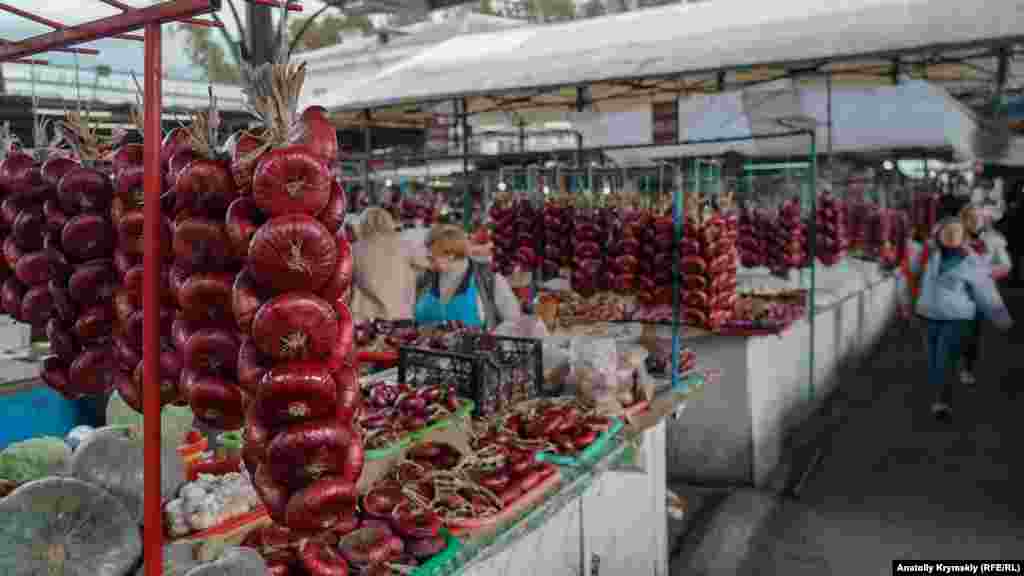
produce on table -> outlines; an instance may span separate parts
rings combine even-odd
[[[161,411],[161,444],[169,449],[175,449],[183,443],[194,423],[194,416],[190,408],[186,406],[165,405]],[[143,415],[121,398],[120,393],[115,391],[111,396],[106,409],[106,421],[109,426],[132,427],[141,434],[143,427]]]
[[[835,266],[843,257],[849,245],[844,214],[844,204],[842,200],[828,192],[820,195],[817,201],[817,212],[816,216],[817,236],[816,256],[819,261],[826,266]]]
[[[49,476],[65,475],[68,473],[71,454],[71,449],[62,439],[53,437],[37,437],[10,444],[0,452],[0,480],[5,480],[17,484],[21,484]]]
[[[786,328],[804,315],[804,305],[782,300],[775,300],[757,296],[743,295],[738,297],[734,312],[734,317],[725,324],[727,328],[741,330],[768,330],[776,332]]]
[[[651,375],[668,376],[671,374],[672,358],[672,352],[671,341],[667,342],[666,345],[659,341],[657,346],[647,357],[645,361],[647,370]],[[690,349],[685,347],[679,350],[679,358],[678,371],[680,375],[688,374],[696,369],[697,365],[697,355]]]
[[[360,417],[360,424],[364,432],[364,443],[367,449],[377,449],[389,446],[408,434],[422,429],[432,424],[451,418],[462,405],[454,386],[431,385],[415,388],[394,382],[380,380],[364,384],[363,391],[367,408]]]
[[[109,426],[95,430],[74,452],[70,462],[70,474],[76,478],[104,488],[123,501],[138,524],[142,523],[143,513],[144,451],[141,431],[128,427]],[[184,465],[174,449],[161,447],[161,496],[166,499],[176,494],[179,488],[185,481]]]
[[[0,500],[0,551],[0,574],[59,574],[69,576],[126,576],[133,573],[142,556],[141,532],[135,517],[123,501],[114,494],[97,485],[75,478],[49,477],[24,484]]]
[[[257,509],[262,503],[252,484],[246,476],[235,472],[222,475],[201,475],[194,481],[184,484],[173,499],[169,500],[164,506],[164,516],[169,534],[173,537],[182,537],[218,526],[232,519]]]
[[[322,129],[326,120],[324,109],[315,106],[299,115],[294,106],[305,76],[305,65],[271,64],[251,73],[253,104],[264,127],[257,135],[260,145],[253,151],[252,202],[233,206],[230,235],[239,249],[249,239],[242,270],[229,282],[211,278],[210,287],[226,291],[226,309],[232,311],[231,331],[240,336],[229,344],[228,331],[202,333],[209,337],[204,347],[222,360],[223,373],[195,380],[193,395],[203,394],[210,407],[233,406],[240,412],[232,415],[244,429],[243,461],[273,522],[308,533],[324,533],[355,515],[355,487],[363,468],[363,440],[355,419],[361,410],[354,345],[355,331],[349,309],[352,259],[348,238],[338,226],[343,191],[332,183],[330,150],[338,150],[333,130]],[[304,137],[296,139],[292,127],[305,125]],[[216,351],[233,349],[234,359],[230,361]]]
[[[533,468],[536,455],[540,452],[550,452],[565,456],[575,456],[595,442],[601,433],[609,429],[612,423],[611,419],[573,399],[545,399],[521,403],[495,419],[476,432],[473,441],[474,449],[483,450],[488,447],[507,456],[508,472],[513,476]],[[623,405],[631,405],[635,403],[632,399]]]

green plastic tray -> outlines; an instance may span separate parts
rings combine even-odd
[[[430,432],[446,428],[453,424],[456,420],[468,418],[476,406],[472,400],[463,400],[462,405],[453,415],[421,429],[411,432],[401,437],[394,442],[384,447],[366,451],[365,460],[380,460],[393,456],[402,450],[415,444],[425,435]]]
[[[541,452],[536,455],[536,460],[542,462],[547,462],[561,466],[573,467],[577,467],[585,465],[589,463],[604,451],[608,444],[624,426],[624,422],[618,418],[613,418],[610,427],[596,438],[596,440],[575,456],[566,456],[548,452]]]
[[[455,559],[462,547],[461,541],[442,528],[442,533],[445,538],[447,544],[446,548],[426,562],[414,568],[409,576],[435,576],[442,573],[447,569],[450,562]]]

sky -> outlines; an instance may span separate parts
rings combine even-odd
[[[79,24],[118,13],[114,9],[96,0],[44,0],[31,3],[32,13],[69,25]],[[84,55],[79,56],[79,65],[87,68],[105,64],[116,70],[134,70],[140,73],[143,69],[143,54],[142,43],[137,41],[108,39],[91,43],[86,46],[100,50],[98,56]],[[178,77],[193,77],[197,74],[184,55],[184,41],[181,33],[174,33],[174,26],[164,26],[163,64],[166,74]],[[0,38],[8,40],[21,39],[50,31],[49,27],[0,11]],[[50,53],[38,57],[56,63],[75,64],[75,55],[63,53]],[[225,1],[221,16],[233,37],[238,37]],[[323,4],[314,0],[303,0],[304,13],[312,13]],[[142,6],[152,3],[148,0],[122,0],[127,4]],[[30,4],[29,0],[12,0],[11,4],[17,7]],[[244,0],[234,0],[240,11]]]

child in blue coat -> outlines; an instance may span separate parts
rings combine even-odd
[[[959,217],[949,217],[940,222],[928,247],[929,251],[926,259],[921,258],[919,253],[909,254],[909,273],[913,278],[911,299],[914,313],[926,323],[928,380],[939,392],[931,411],[937,418],[946,418],[952,415],[952,386],[951,373],[961,355],[963,339],[975,317],[987,318],[1002,330],[1007,331],[1012,327],[1013,321],[991,276],[991,266],[965,246],[965,230]],[[901,277],[901,293],[907,293],[907,278]]]

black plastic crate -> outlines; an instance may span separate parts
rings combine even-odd
[[[410,347],[400,347],[399,352],[398,381],[415,386],[437,384],[455,384],[458,394],[475,402],[474,416],[489,416],[513,404],[541,396],[543,388],[542,344],[540,340],[497,336],[477,333],[461,333],[453,336],[449,351]]]

